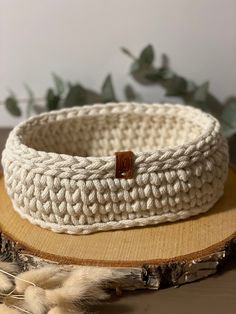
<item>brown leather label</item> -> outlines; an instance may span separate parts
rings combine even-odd
[[[116,157],[116,178],[123,178],[128,179],[133,177],[134,173],[134,153],[131,151],[123,151],[121,152],[117,152],[115,153]]]

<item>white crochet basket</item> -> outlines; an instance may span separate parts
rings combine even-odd
[[[192,107],[182,105],[160,104],[110,103],[71,108],[43,114],[32,118],[14,128],[7,141],[2,160],[7,191],[17,212],[32,223],[56,232],[83,234],[104,230],[117,229],[155,224],[183,219],[209,210],[222,195],[228,170],[228,150],[226,141],[222,135],[219,122],[210,115]]]

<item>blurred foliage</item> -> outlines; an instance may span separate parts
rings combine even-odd
[[[220,120],[224,129],[226,137],[230,137],[236,134],[236,97],[230,97],[223,103],[214,95],[209,90],[209,82],[207,81],[199,85],[192,81],[178,74],[171,68],[169,57],[165,54],[161,55],[159,67],[154,64],[155,60],[155,54],[152,46],[148,44],[140,53],[136,58],[127,48],[120,49],[131,59],[130,72],[133,79],[138,83],[147,86],[152,85],[156,85],[160,86],[164,89],[166,97],[177,97],[181,99],[183,103],[197,107],[212,114]],[[101,87],[100,92],[94,91],[85,87],[79,83],[66,82],[56,74],[52,74],[53,86],[47,89],[43,102],[39,104],[30,87],[25,85],[27,96],[27,116],[37,113],[75,106],[81,106],[85,104],[113,102],[118,101],[111,76],[110,74],[106,77]],[[22,115],[21,105],[12,91],[4,102],[6,108],[13,116],[18,117]],[[142,98],[140,94],[135,91],[133,86],[129,85],[124,86],[124,98],[128,101],[134,101],[141,102]]]

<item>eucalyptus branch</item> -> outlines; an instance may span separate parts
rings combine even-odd
[[[130,67],[130,73],[136,82],[146,86],[155,84],[161,86],[166,92],[166,97],[178,97],[182,99],[184,103],[200,108],[205,111],[209,112],[218,118],[221,122],[227,137],[236,134],[236,97],[230,97],[223,103],[214,95],[209,90],[209,81],[199,85],[177,73],[171,69],[168,56],[164,54],[161,57],[161,63],[158,67],[154,65],[155,56],[153,47],[150,44],[141,51],[141,52],[138,58],[133,59],[133,55],[127,48],[121,50],[133,60]]]
[[[213,94],[209,90],[209,82],[205,82],[199,85],[177,73],[171,68],[169,58],[166,54],[161,54],[161,61],[159,66],[154,65],[155,57],[153,46],[149,45],[140,52],[138,58],[126,48],[122,47],[121,51],[132,60],[130,68],[130,74],[135,81],[145,86],[154,85],[161,86],[166,92],[166,97],[179,97],[185,103],[194,106],[211,113],[220,120],[224,129],[226,136],[230,137],[236,134],[236,97],[230,97],[223,103]],[[107,76],[102,84],[100,91],[95,91],[78,83],[65,82],[61,77],[54,73],[52,75],[53,82],[52,86],[46,90],[44,97],[35,97],[31,88],[25,84],[25,88],[27,93],[28,98],[18,99],[12,91],[4,101],[0,101],[0,105],[5,105],[5,108],[14,116],[18,117],[22,115],[21,105],[26,103],[26,115],[29,116],[46,111],[75,106],[79,106],[100,102],[104,103],[118,100],[113,84],[112,78],[110,74]],[[135,101],[140,102],[142,99],[141,95],[135,91],[131,85],[124,86],[124,93],[126,101]]]

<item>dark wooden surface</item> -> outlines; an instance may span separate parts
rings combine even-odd
[[[90,313],[102,313],[106,314],[131,313],[142,314],[140,313],[157,314],[197,314],[201,313],[214,314],[236,314],[236,256],[233,256],[229,262],[215,275],[201,281],[184,285],[178,288],[170,288],[163,290],[155,291],[125,292],[123,296],[119,298],[116,297],[107,304],[95,307]],[[0,153],[4,146],[6,138],[9,132],[9,129],[0,129]]]

